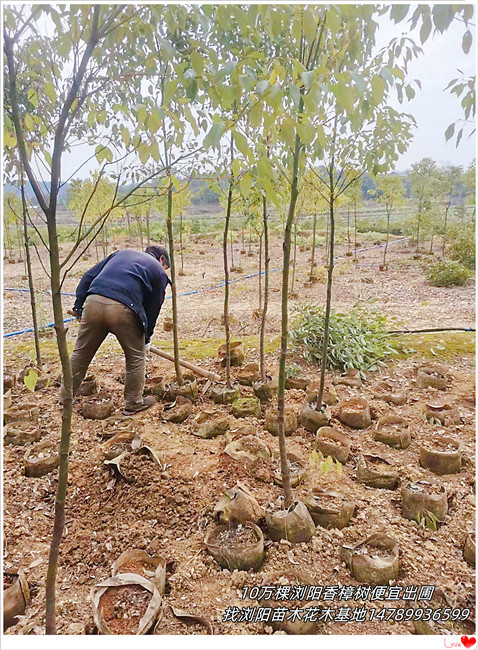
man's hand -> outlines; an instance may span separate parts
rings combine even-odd
[[[77,312],[72,309],[71,310],[67,310],[67,313],[72,316],[80,320],[81,318],[81,314]]]
[[[145,344],[145,351],[147,355],[150,352],[151,344],[150,342]]]

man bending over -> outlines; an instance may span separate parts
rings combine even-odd
[[[124,352],[126,361],[125,390],[125,415],[131,415],[148,408],[156,402],[154,396],[143,397],[145,378],[145,356],[165,295],[166,288],[170,281],[166,272],[169,267],[169,258],[165,248],[151,244],[143,253],[127,249],[115,252],[85,273],[77,288],[73,314],[81,319],[76,343],[71,358],[73,381],[73,395],[75,395],[86,374],[89,365],[99,347],[110,331],[116,336]]]

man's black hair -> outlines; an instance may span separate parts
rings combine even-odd
[[[149,245],[145,250],[145,252],[153,256],[159,261],[162,257],[167,266],[170,267],[170,263],[169,256],[165,248],[161,246],[155,245]]]

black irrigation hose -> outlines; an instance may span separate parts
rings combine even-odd
[[[397,330],[389,331],[386,333],[390,335],[401,334],[424,333],[428,333],[450,331],[457,331],[472,332],[476,332],[476,329],[472,328],[447,327],[449,328],[437,328],[414,330]]]

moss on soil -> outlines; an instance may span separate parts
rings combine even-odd
[[[410,334],[398,336],[394,339],[394,345],[398,352],[398,358],[407,358],[415,354],[425,357],[435,359],[451,359],[455,357],[466,355],[475,355],[475,332],[435,332],[437,333]]]
[[[197,359],[201,360],[213,357],[218,358],[218,350],[221,345],[225,343],[225,339],[218,339],[214,338],[208,339],[190,339],[180,338],[180,348],[181,354],[184,358]],[[248,352],[252,350],[258,350],[259,346],[259,336],[248,336],[237,339],[242,341],[244,350]],[[280,336],[266,336],[265,347],[266,354],[278,350],[280,343]],[[174,348],[172,341],[153,341],[153,345],[165,351],[170,351]]]

